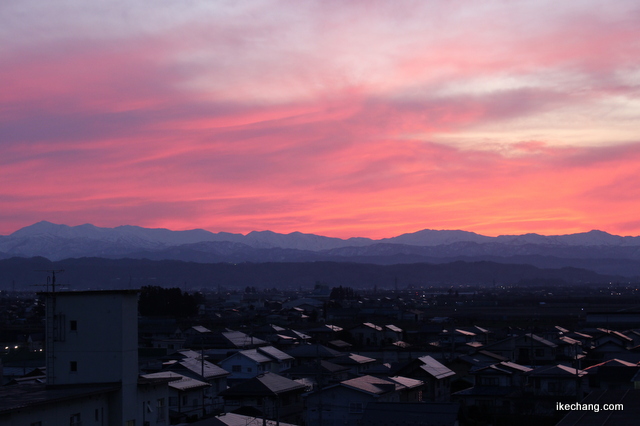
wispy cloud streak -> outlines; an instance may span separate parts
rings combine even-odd
[[[490,234],[531,232],[566,233],[598,228],[611,232],[639,234],[638,205],[640,150],[637,125],[640,114],[640,9],[635,2],[525,2],[317,2],[260,1],[242,2],[78,2],[70,0],[44,4],[38,1],[6,2],[0,8],[0,80],[6,82],[0,96],[0,235],[42,219],[71,224],[90,222],[104,226],[133,224],[181,229],[200,227],[216,231],[248,232],[254,229],[313,232],[330,235],[383,237],[425,228],[457,228]]]

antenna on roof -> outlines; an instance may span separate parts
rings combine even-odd
[[[55,294],[56,286],[56,273],[61,273],[65,270],[36,270],[42,272],[49,272],[52,274],[47,276],[47,280],[45,285],[46,303],[46,331],[45,329],[47,346],[46,355],[47,379],[47,385],[54,385],[56,377],[54,371],[55,363],[55,344],[56,340],[59,336],[60,330],[59,317],[56,313],[56,298]],[[49,285],[51,285],[51,293],[49,290]]]
[[[61,273],[65,271],[61,269],[59,270],[36,270],[36,272],[49,272],[52,274],[49,276],[47,276],[47,280],[46,284],[37,284],[34,286],[44,286],[45,288],[45,292],[48,293],[49,291],[49,285],[51,285],[51,292],[55,294],[56,286],[56,273]]]

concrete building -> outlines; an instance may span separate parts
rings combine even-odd
[[[153,380],[138,378],[137,291],[127,290],[106,291],[50,292],[44,293],[46,300],[46,350],[46,384],[35,384],[6,386],[0,389],[0,425],[28,424],[42,426],[67,424],[74,425],[123,425],[127,426],[156,424],[169,425],[167,406],[168,390],[166,379]]]

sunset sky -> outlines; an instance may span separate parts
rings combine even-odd
[[[71,225],[89,223],[104,227],[124,225],[248,233],[253,230],[296,231],[339,237],[389,237],[422,229],[462,229],[487,235],[537,233],[548,235],[600,230],[621,235],[640,235],[640,1],[592,1],[344,1],[319,1],[5,0],[0,3],[0,236],[42,220]]]

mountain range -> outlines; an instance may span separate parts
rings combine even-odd
[[[342,239],[297,232],[282,234],[269,231],[251,232],[246,235],[225,232],[215,233],[200,229],[184,231],[173,231],[166,229],[152,229],[129,225],[112,228],[104,228],[91,225],[69,226],[42,221],[0,238],[0,258],[41,256],[53,261],[72,258],[95,257],[114,259],[174,260],[203,263],[280,262],[349,262],[385,265],[419,263],[436,263],[487,261],[510,264],[527,264],[542,268],[583,268],[597,273],[628,277],[640,277],[640,237],[619,236],[596,230],[576,234],[547,236],[536,234],[487,236],[460,230],[424,230],[383,239],[356,238]]]

